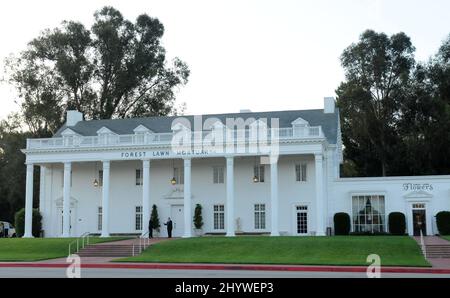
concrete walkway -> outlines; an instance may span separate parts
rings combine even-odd
[[[121,259],[116,257],[82,257],[80,261],[84,264],[103,264],[112,262],[115,259]],[[91,244],[96,246],[109,245],[107,246],[114,245],[132,245],[139,246],[141,239],[137,238],[122,240],[118,241],[106,242]],[[59,258],[53,259],[34,262],[40,264],[67,264],[67,258]],[[152,238],[148,240],[150,246],[156,243],[158,243],[163,241],[167,241],[178,238]]]
[[[450,258],[427,258],[427,261],[431,264],[433,268],[444,269],[450,269]],[[424,239],[424,243],[426,246],[431,245],[439,245],[450,246],[450,242],[440,237],[436,236],[425,236]],[[420,237],[416,236],[414,238],[419,245],[420,247],[421,243]]]

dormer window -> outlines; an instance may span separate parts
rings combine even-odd
[[[301,118],[297,118],[296,120],[292,122],[293,134],[294,137],[300,137],[308,135],[309,126],[309,122]]]
[[[134,143],[137,144],[146,144],[151,141],[153,140],[154,132],[143,125],[140,125],[134,129],[135,136]]]
[[[113,144],[117,142],[117,134],[108,128],[107,127],[103,127],[97,131],[97,134],[99,138],[99,144],[102,145]]]
[[[80,135],[71,129],[70,128],[66,128],[61,134],[63,139],[63,145],[66,146],[77,146],[79,145]]]

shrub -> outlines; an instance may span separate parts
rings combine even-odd
[[[405,216],[403,213],[399,212],[393,212],[389,214],[389,232],[394,235],[404,235],[406,231],[406,221]]]
[[[159,231],[160,227],[161,227],[158,213],[156,204],[152,206],[151,218],[154,230]]]
[[[195,208],[194,217],[193,221],[196,229],[201,229],[203,225],[202,210],[202,206],[199,204],[197,204]]]
[[[351,224],[350,220],[350,216],[346,213],[336,213],[334,216],[334,223],[335,235],[348,235],[350,231]]]
[[[21,238],[24,234],[25,224],[25,209],[23,208],[21,209],[15,213],[15,222],[16,236]],[[35,237],[40,237],[40,233],[42,229],[42,217],[38,209],[33,209],[32,222],[32,235]]]
[[[448,211],[442,211],[438,213],[437,212],[436,219],[437,227],[441,235],[450,235],[450,212]]]

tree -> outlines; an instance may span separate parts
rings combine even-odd
[[[140,15],[134,23],[125,19],[119,11],[111,7],[105,7],[94,14],[94,23],[89,31],[82,23],[71,21],[64,21],[61,26],[52,30],[47,29],[38,37],[32,40],[25,51],[7,60],[7,71],[10,83],[15,85],[22,100],[21,106],[24,119],[32,132],[36,134],[53,134],[64,121],[66,109],[76,109],[84,113],[87,119],[103,119],[163,115],[177,112],[174,106],[175,95],[177,88],[187,83],[189,72],[187,65],[176,57],[169,66],[166,60],[166,51],[161,44],[164,28],[160,21],[145,14]]]
[[[14,222],[14,215],[17,210],[24,207],[25,189],[25,156],[19,151],[26,147],[26,138],[31,137],[30,133],[22,132],[20,128],[20,118],[16,115],[12,115],[6,120],[0,121],[0,220],[4,220],[10,222]],[[35,168],[34,183],[35,189],[38,189],[39,181],[39,171],[37,167]],[[35,191],[33,201],[36,208],[38,201],[38,192]]]
[[[367,30],[361,36],[359,42],[348,47],[341,56],[341,63],[345,70],[346,81],[341,83],[336,92],[338,96],[338,104],[341,114],[343,141],[345,158],[353,161],[360,174],[366,174],[371,176],[392,174],[388,166],[398,149],[396,145],[401,144],[396,129],[399,113],[399,98],[405,91],[405,87],[408,83],[410,73],[416,63],[413,55],[415,50],[408,36],[403,33],[399,33],[389,37],[383,33],[377,33],[371,30]]]
[[[159,218],[158,214],[157,207],[156,205],[153,205],[152,208],[151,216],[151,220],[153,225],[153,229],[157,231],[159,231],[160,227],[161,227]]]
[[[202,207],[200,204],[196,204],[194,215],[194,220],[193,218],[194,225],[196,229],[201,229],[203,225],[202,211]]]

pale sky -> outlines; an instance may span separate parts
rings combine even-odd
[[[177,103],[185,102],[187,106],[186,114],[237,112],[242,108],[257,111],[323,108],[323,97],[335,95],[335,90],[344,77],[339,58],[343,50],[358,38],[368,28],[392,34],[402,31],[412,38],[418,60],[426,60],[435,53],[442,42],[450,32],[450,0],[309,0],[142,0],[115,1],[93,0],[43,0],[35,1],[16,0],[2,2],[0,8],[0,59],[25,49],[27,43],[44,29],[56,27],[64,20],[81,20],[88,28],[92,24],[94,11],[108,4],[120,10],[126,18],[134,21],[139,14],[146,13],[159,19],[166,27],[163,43],[170,58],[177,56],[189,64],[191,72],[189,84],[178,92]],[[14,91],[10,86],[3,84],[0,88],[0,120],[16,108]]]

